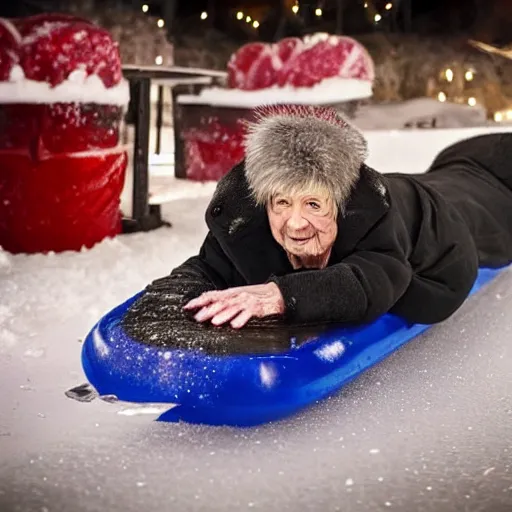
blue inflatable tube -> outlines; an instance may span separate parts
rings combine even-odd
[[[388,314],[369,325],[358,328],[335,328],[296,348],[291,338],[289,350],[278,354],[210,355],[198,350],[168,349],[141,343],[129,337],[122,329],[123,315],[140,294],[138,294],[105,315],[94,327],[85,340],[82,353],[82,364],[88,380],[100,395],[115,395],[121,401],[178,404],[158,418],[164,421],[182,421],[215,425],[252,426],[283,418],[329,395],[430,327],[426,325],[408,325],[398,317]],[[481,269],[471,293],[474,293],[498,274],[500,269]]]

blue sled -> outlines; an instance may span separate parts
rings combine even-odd
[[[398,317],[388,314],[369,325],[356,328],[335,328],[298,347],[293,347],[292,339],[289,351],[278,354],[259,355],[209,355],[197,350],[167,349],[140,343],[132,339],[123,331],[121,323],[124,314],[140,293],[112,310],[99,321],[86,338],[82,353],[82,364],[88,380],[100,395],[116,395],[119,401],[178,404],[160,416],[161,421],[181,421],[214,425],[251,426],[281,419],[329,395],[430,327],[429,325],[409,325]],[[472,295],[498,274],[501,269],[481,269],[472,290]]]

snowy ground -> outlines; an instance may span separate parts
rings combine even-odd
[[[508,271],[467,303],[449,320],[417,339],[331,398],[287,420],[254,429],[216,428],[154,422],[152,416],[124,414],[129,405],[76,402],[65,397],[65,390],[84,381],[80,363],[81,340],[101,315],[196,252],[206,230],[202,219],[209,196],[180,198],[164,206],[164,215],[174,227],[105,241],[87,252],[56,255],[13,256],[0,251],[0,511],[74,512],[121,511],[236,511],[240,510],[291,511],[479,511],[504,512],[512,510],[512,317],[512,271]],[[451,131],[392,133],[370,135],[371,164],[384,170],[420,171],[441,147],[462,136]]]

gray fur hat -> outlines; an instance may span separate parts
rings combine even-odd
[[[247,181],[257,203],[266,204],[277,192],[286,193],[321,189],[326,190],[338,206],[342,210],[359,176],[360,169],[367,156],[367,142],[359,130],[351,125],[335,109],[322,107],[285,105],[256,108],[254,121],[247,124],[247,130],[245,138],[245,170]]]

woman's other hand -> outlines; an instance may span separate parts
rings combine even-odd
[[[256,317],[260,318],[268,316],[284,314],[284,300],[279,288],[274,282],[264,284],[236,287],[218,291],[209,291],[190,301],[184,306],[185,310],[199,309],[194,318],[199,322],[211,320],[212,324],[218,326],[230,322],[231,326],[237,329],[243,327],[251,318]]]

